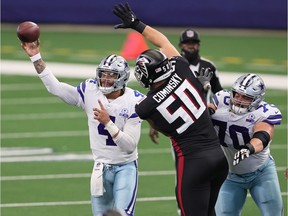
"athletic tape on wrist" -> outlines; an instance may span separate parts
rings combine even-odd
[[[119,132],[119,128],[110,120],[105,126],[105,127],[108,131],[112,137],[112,138]]]
[[[30,57],[30,59],[32,62],[33,63],[38,60],[41,59],[41,54],[39,53],[35,55]]]

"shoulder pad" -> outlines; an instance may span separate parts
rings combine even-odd
[[[277,125],[281,124],[282,119],[282,115],[280,110],[273,104],[269,104],[265,102],[261,102],[260,105],[255,111],[259,113],[262,117],[262,121],[272,125]]]
[[[216,107],[225,106],[229,106],[230,102],[229,103],[230,99],[230,91],[224,89],[220,91],[215,94],[214,95],[212,99],[214,104]]]

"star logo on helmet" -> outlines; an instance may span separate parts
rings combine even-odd
[[[264,88],[264,84],[262,83],[260,83],[259,86],[262,91]]]

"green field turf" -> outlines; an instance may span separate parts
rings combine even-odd
[[[201,37],[201,54],[215,63],[219,71],[246,71],[258,73],[266,73],[287,74],[287,48],[286,31],[242,31],[223,30],[205,31],[200,29]],[[62,32],[57,27],[58,31],[53,31],[53,26],[48,28],[44,25],[40,36],[42,51],[42,56],[46,61],[97,64],[105,56],[112,53],[119,54],[122,49],[127,36],[128,30],[114,30],[113,27],[101,31],[101,27],[97,26],[93,27],[91,26],[86,28],[80,32],[78,26]],[[1,34],[1,47],[2,59],[7,59],[28,60],[20,46],[20,42],[16,36],[16,29],[17,25],[2,25]],[[179,32],[183,30],[182,28],[171,30],[163,28],[163,30],[166,34],[173,44],[177,45],[179,41]],[[152,48],[153,46],[147,42],[148,46]],[[132,59],[130,62],[135,63]],[[65,26],[61,29],[65,30]]]
[[[27,156],[27,161],[6,162],[2,160],[13,157],[4,156],[1,159],[1,216],[17,216],[21,215],[30,216],[62,216],[66,215],[73,216],[91,215],[89,190],[90,176],[93,164],[89,158],[90,154],[86,116],[80,109],[65,104],[48,93],[37,76],[21,76],[1,74],[1,148],[16,147],[47,148],[52,149],[53,153],[46,153]],[[139,181],[138,200],[136,206],[136,216],[177,216],[174,194],[175,177],[174,172],[174,164],[170,150],[169,140],[161,134],[159,145],[152,144],[148,136],[148,124],[144,122],[142,128],[142,133],[139,145],[139,168],[140,174]],[[286,74],[286,41],[285,36],[233,36],[221,35],[215,36],[203,35],[203,52],[220,64],[220,69],[224,71],[249,71],[275,74]],[[44,32],[41,36],[41,40],[46,62],[52,61],[85,63],[89,64],[97,62],[104,56],[113,51],[119,52],[126,35],[122,33],[116,36],[110,33],[73,33],[69,32],[61,33]],[[283,116],[282,124],[276,127],[271,149],[272,154],[275,159],[285,208],[285,215],[287,215],[287,182],[284,177],[283,171],[287,166],[287,90],[279,90],[267,89],[265,100],[278,106]],[[4,29],[1,33],[2,37],[1,43],[2,59],[23,60],[28,61],[20,47],[13,31]],[[253,215],[260,216],[259,211],[249,195],[242,215],[247,216]],[[54,159],[45,161],[48,155],[63,158],[68,155],[72,156],[89,156],[85,160],[74,160],[58,161]],[[83,79],[74,79],[62,78],[60,80],[76,86]],[[177,43],[177,33],[170,33],[171,40]],[[128,85],[143,91],[136,82]],[[21,156],[14,156],[15,160]],[[31,161],[32,157],[37,161]]]

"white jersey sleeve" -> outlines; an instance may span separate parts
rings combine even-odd
[[[81,107],[81,103],[80,96],[77,91],[76,87],[69,85],[70,84],[60,82],[47,67],[46,67],[44,71],[40,74],[38,75],[42,81],[49,93],[53,94],[61,99],[65,102],[76,106]]]
[[[224,152],[228,161],[229,165],[230,172],[238,174],[250,173],[258,169],[266,160],[270,156],[270,144],[264,149],[260,152],[252,155],[244,160],[236,166],[233,165],[234,154],[244,145],[249,142],[253,135],[254,131],[254,127],[257,122],[265,122],[272,125],[278,125],[281,123],[282,117],[280,110],[274,105],[265,102],[261,102],[259,106],[254,110],[242,115],[238,115],[230,111],[230,92],[226,90],[222,90],[215,94],[213,98],[214,103],[217,108],[216,112],[211,116],[216,132],[217,133]]]

